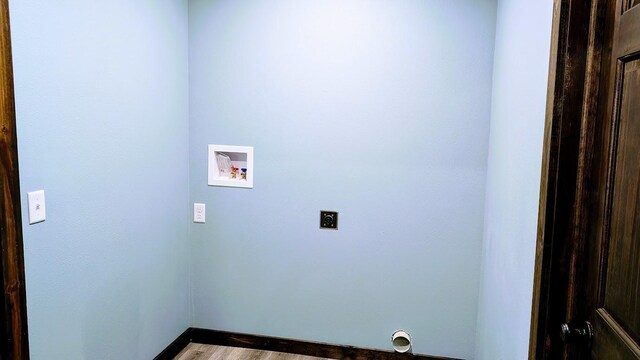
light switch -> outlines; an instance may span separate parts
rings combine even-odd
[[[45,221],[46,217],[45,199],[45,195],[44,190],[38,190],[40,191],[28,192],[28,210],[29,224],[33,224]]]
[[[205,211],[206,209],[205,204],[199,203],[194,203],[194,219],[193,221],[197,223],[205,223],[206,216],[205,215]]]

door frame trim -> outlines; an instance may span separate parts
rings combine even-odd
[[[5,359],[29,359],[29,352],[24,264],[21,211],[15,107],[12,57],[8,0],[0,0],[0,164],[1,168],[0,177],[0,247],[1,251],[0,262],[2,269],[1,283],[4,295],[0,301],[2,308],[0,315],[4,323],[0,328],[1,337],[0,358]]]
[[[554,0],[550,61],[541,178],[530,337],[529,359],[566,358],[570,351],[579,351],[565,348],[559,336],[560,323],[577,320],[586,316],[585,299],[586,276],[588,269],[586,265],[587,231],[590,177],[593,155],[594,129],[598,115],[598,104],[601,76],[600,72],[605,50],[604,43],[605,9],[609,0]],[[589,305],[592,301],[587,293]]]

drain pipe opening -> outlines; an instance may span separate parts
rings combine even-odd
[[[392,345],[394,350],[399,353],[405,353],[410,352],[412,345],[411,338],[409,334],[403,330],[398,330],[392,334]]]

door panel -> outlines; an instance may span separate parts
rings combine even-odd
[[[614,44],[614,56],[617,58],[621,58],[630,54],[640,51],[640,36],[637,35],[640,31],[640,6],[637,5],[627,11],[619,17]]]
[[[640,349],[635,341],[625,336],[626,332],[620,328],[616,320],[612,318],[610,314],[605,309],[600,309],[596,312],[595,325],[595,331],[596,335],[594,345],[594,354],[593,359],[602,360],[635,359],[640,359]]]
[[[640,103],[637,96],[640,92],[640,60],[636,59],[622,64],[618,68],[622,68],[622,73],[619,77],[622,81],[619,93],[621,98],[618,124],[619,128],[618,143],[616,155],[611,218],[611,234],[608,267],[604,303],[607,311],[622,321],[621,325],[631,333],[636,340],[640,334],[640,311],[637,297],[629,294],[639,294],[640,284],[640,240],[640,163],[637,158],[640,152]]]
[[[628,0],[628,1],[624,9],[625,11],[639,4],[640,4],[640,0]]]
[[[640,289],[640,163],[637,158],[640,153],[640,103],[637,98],[640,93],[640,58],[630,57],[617,63],[616,89],[614,97],[614,113],[613,124],[618,127],[616,146],[613,152],[611,165],[614,169],[613,174],[612,199],[610,220],[610,236],[603,307],[598,310],[595,317],[596,325],[596,358],[615,359],[611,353],[619,353],[622,349],[637,348],[637,343],[640,338],[640,310],[637,295]],[[620,359],[631,358],[625,356]]]
[[[603,95],[602,103],[608,110],[603,120],[612,128],[609,149],[596,149],[606,153],[609,178],[602,194],[608,200],[607,213],[603,219],[605,231],[603,245],[608,243],[608,248],[603,248],[604,259],[598,283],[605,285],[592,318],[595,328],[592,358],[605,360],[640,359],[640,284],[640,11],[639,0],[619,0],[613,21],[613,32],[612,59],[609,71],[613,84],[607,88],[611,92]]]

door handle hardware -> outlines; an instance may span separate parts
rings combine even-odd
[[[587,321],[575,323],[562,323],[560,331],[560,335],[564,343],[568,344],[572,344],[581,343],[586,346],[590,348],[592,341],[594,333],[593,327],[591,323]]]

